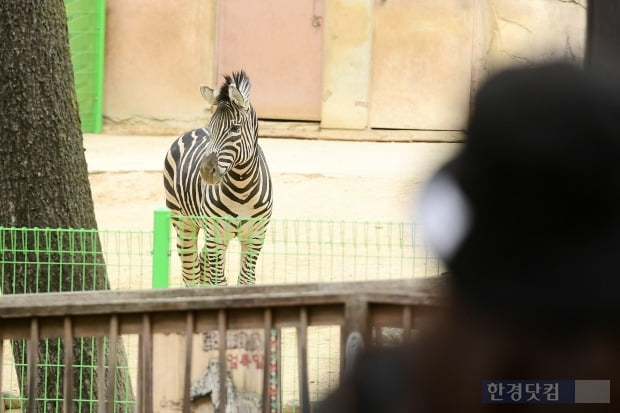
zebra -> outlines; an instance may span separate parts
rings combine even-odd
[[[224,263],[225,252],[231,239],[238,237],[241,247],[241,265],[238,284],[253,284],[255,280],[255,269],[272,211],[272,183],[266,160],[258,141],[258,125],[256,113],[249,99],[250,81],[244,70],[225,76],[225,81],[218,92],[204,85],[200,87],[201,94],[208,103],[216,107],[207,127],[191,130],[176,139],[166,154],[163,173],[167,207],[171,210],[173,224],[177,234],[177,247],[182,266],[183,278],[186,285],[225,284]],[[198,253],[198,233],[202,229],[205,236],[203,251]]]

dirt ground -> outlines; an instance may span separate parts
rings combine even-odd
[[[274,191],[274,208],[273,215],[275,219],[328,219],[350,221],[415,221],[414,200],[422,184],[433,170],[457,149],[459,144],[441,143],[427,143],[322,141],[304,139],[260,138],[259,142],[265,154],[272,176]],[[165,154],[175,137],[86,135],[85,140],[86,156],[88,164],[99,229],[151,229],[153,209],[164,206],[164,198],[161,171]]]
[[[328,219],[348,221],[408,221],[412,220],[414,197],[421,183],[414,177],[390,178],[354,177],[331,177],[318,174],[273,174],[274,194],[274,208],[273,215],[275,219],[311,219],[315,220]],[[105,172],[91,174],[90,179],[99,229],[148,229],[152,228],[154,210],[165,205],[161,172]]]

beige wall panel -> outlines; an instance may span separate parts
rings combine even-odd
[[[326,5],[324,58],[323,75],[323,101],[321,117],[321,126],[325,128],[340,128],[363,129],[368,126],[369,87],[371,58],[372,32],[372,6],[373,0],[329,0]]]
[[[466,120],[470,94],[473,17],[474,0],[375,0],[375,28],[374,32],[370,124],[374,128],[457,130],[463,128]]]
[[[255,107],[259,118],[305,120],[316,120],[320,119],[321,103],[321,89],[323,26],[323,0],[224,0],[219,2],[217,45],[217,61],[218,83],[223,80],[223,76],[235,70],[244,69],[250,77],[252,85],[251,100]]]
[[[557,0],[477,0],[480,6],[478,31],[475,63],[480,66],[475,69],[483,77],[495,71],[511,65],[528,64],[541,61],[558,59],[581,62],[584,57],[586,21],[586,0],[565,1]]]
[[[108,120],[141,123],[155,120],[168,124],[201,125],[206,118],[205,107],[199,92],[200,83],[212,83],[214,67],[213,57],[215,0],[107,0],[107,13],[104,100],[104,115]]]
[[[584,54],[586,15],[586,0],[271,0],[260,2],[248,0],[107,0],[107,13],[104,100],[104,117],[108,126],[144,126],[148,133],[175,131],[204,124],[210,115],[197,90],[200,83],[216,86],[222,79],[218,75],[215,49],[219,47],[220,74],[244,66],[253,80],[253,99],[262,118],[321,120],[321,129],[338,128],[349,129],[384,128],[434,130],[456,130],[463,129],[470,97],[489,73],[512,64],[526,64],[540,60],[561,58],[581,62]],[[234,11],[220,28],[220,43],[216,42],[216,16],[218,9]]]

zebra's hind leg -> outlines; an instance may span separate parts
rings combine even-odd
[[[200,281],[201,284],[224,285],[227,283],[224,271],[225,267],[225,260],[226,250],[231,239],[226,238],[207,236],[200,257],[200,272],[201,276]]]
[[[181,215],[177,212],[173,211],[172,216],[172,222],[177,234],[177,250],[182,266],[182,273],[184,283],[189,286],[198,284],[200,280],[200,270],[198,258],[197,240],[199,228],[191,218]]]

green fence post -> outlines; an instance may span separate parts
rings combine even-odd
[[[75,79],[75,90],[77,97],[82,128],[82,132],[89,133],[100,133],[102,128],[102,111],[104,64],[106,0],[65,0],[68,32]]]
[[[169,209],[165,208],[161,208],[154,211],[153,250],[152,275],[152,288],[168,288],[169,284],[170,242],[170,224],[171,214]]]
[[[102,129],[102,124],[103,92],[104,70],[105,31],[106,1],[104,0],[100,0],[96,6],[96,24],[95,69],[96,78],[95,79],[95,91],[96,95],[93,106],[93,114],[94,118],[93,129],[93,133],[100,133]]]

